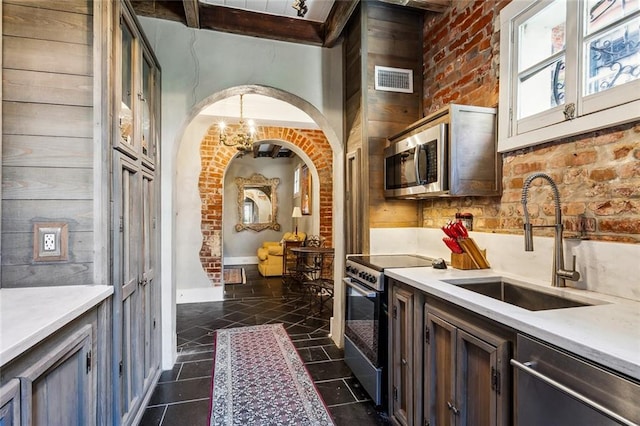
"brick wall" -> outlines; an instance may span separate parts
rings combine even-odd
[[[549,174],[559,185],[564,224],[568,236],[581,234],[589,239],[640,243],[640,121],[633,123],[508,153],[503,156],[503,197],[440,199],[422,201],[423,227],[441,227],[458,212],[471,212],[474,216],[474,230],[487,232],[522,233],[523,218],[520,200],[524,178],[534,172],[541,171]],[[456,1],[445,14],[428,14],[425,20],[424,43],[424,113],[432,112],[449,103],[457,103],[484,106],[498,106],[499,34],[499,12],[509,1]],[[536,180],[529,194],[529,211],[535,224],[549,224],[554,222],[554,210],[549,187],[541,180]],[[536,235],[545,234],[537,228]]]
[[[237,152],[236,148],[219,145],[217,125],[213,125],[202,140],[200,149],[202,169],[199,180],[199,189],[202,202],[201,225],[203,237],[203,242],[200,253],[201,263],[210,280],[215,284],[220,284],[222,273],[222,211],[223,181],[224,171]],[[333,177],[333,169],[332,164],[333,154],[329,143],[322,131],[273,127],[259,127],[257,131],[256,140],[262,140],[266,139],[287,141],[301,148],[310,158],[318,171],[320,188],[320,235],[325,238],[327,246],[332,245]]]

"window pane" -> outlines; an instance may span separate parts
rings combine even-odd
[[[556,61],[524,79],[519,82],[518,93],[518,119],[524,118],[550,109],[560,105],[564,104],[565,92],[565,60],[563,56],[560,60]]]
[[[527,20],[518,27],[519,40],[518,51],[518,71],[524,70],[563,50],[565,45],[566,2],[563,0],[557,0]]]
[[[152,82],[151,73],[151,67],[146,58],[143,59],[143,89],[142,112],[142,141],[141,141],[143,153],[145,155],[149,155],[149,147],[151,123],[150,105],[152,101],[151,96],[151,86]]]
[[[624,25],[621,25],[586,42],[587,48],[586,77],[584,91],[586,95],[597,93],[638,79],[640,75],[640,17]]]
[[[133,35],[125,23],[121,24],[122,44],[122,84],[121,101],[119,119],[120,125],[121,141],[127,144],[132,144],[133,126],[132,101],[133,71],[132,72],[133,50]]]
[[[619,20],[627,16],[636,11],[640,8],[640,0],[589,0],[585,3],[587,8],[585,29],[587,35],[591,34],[595,31]]]

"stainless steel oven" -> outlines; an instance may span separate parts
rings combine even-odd
[[[377,255],[375,256],[348,256],[346,263],[346,276],[344,280],[346,285],[345,340],[345,361],[376,405],[386,406],[387,392],[388,326],[388,317],[387,280],[384,275],[384,269],[392,268],[432,266],[432,259],[411,255]]]

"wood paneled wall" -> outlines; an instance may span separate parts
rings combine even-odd
[[[419,226],[418,203],[414,201],[384,199],[383,189],[383,152],[387,144],[387,138],[403,129],[408,125],[423,117],[422,100],[422,36],[423,12],[368,1],[364,1],[349,24],[345,40],[345,93],[346,104],[345,113],[347,154],[353,153],[360,147],[362,155],[360,194],[347,194],[347,200],[361,200],[362,221],[361,252],[369,252],[369,228],[384,227],[402,227]],[[414,92],[409,94],[381,91],[376,91],[374,87],[375,65],[413,70]]]
[[[2,0],[3,77],[2,138],[2,287],[89,284],[93,282],[94,243],[93,232],[93,31],[92,2],[85,0],[51,1],[24,0]],[[69,228],[69,260],[56,262],[33,262],[33,222],[65,222]]]

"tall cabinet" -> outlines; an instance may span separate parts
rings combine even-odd
[[[122,2],[114,24],[114,127],[112,133],[112,201],[114,302],[113,309],[113,361],[114,417],[124,424],[134,423],[160,372],[160,317],[158,271],[158,223],[159,203],[157,178],[160,98],[160,69],[128,2]]]

